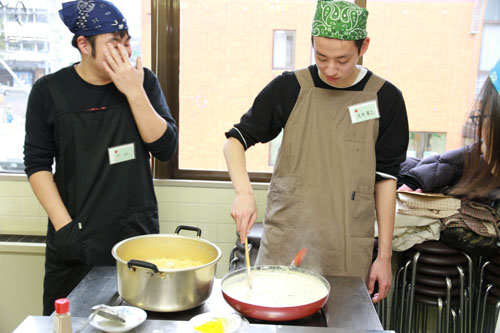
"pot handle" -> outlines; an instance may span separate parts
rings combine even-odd
[[[158,267],[154,264],[149,262],[140,260],[136,260],[132,259],[127,262],[127,265],[129,269],[133,267],[134,266],[146,268],[151,269],[154,273],[158,273],[159,271]]]
[[[197,227],[192,226],[180,225],[176,227],[175,233],[178,234],[182,230],[187,230],[196,231],[197,233],[197,237],[200,238],[201,236],[201,229]]]

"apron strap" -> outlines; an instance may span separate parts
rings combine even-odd
[[[54,105],[56,110],[56,114],[59,115],[69,110],[67,102],[62,91],[62,89],[56,76],[52,76],[52,77],[48,79],[49,92],[54,102]]]
[[[381,89],[385,82],[385,80],[373,73],[372,74],[364,88],[364,91],[376,93],[375,94]]]
[[[311,75],[308,68],[304,68],[294,72],[297,79],[301,88],[312,88],[314,87],[314,83]]]

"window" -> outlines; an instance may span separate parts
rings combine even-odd
[[[281,131],[279,135],[274,139],[270,142],[269,149],[270,149],[269,158],[269,166],[274,166],[276,162],[278,153],[280,148],[283,136],[283,131]]]
[[[294,69],[295,31],[285,30],[274,30],[273,43],[273,69]]]
[[[80,56],[77,50],[71,46],[72,34],[62,22],[59,17],[58,11],[61,7],[61,0],[38,0],[36,1],[3,1],[0,11],[0,172],[13,172],[20,173],[24,172],[23,153],[25,115],[28,96],[27,92],[36,80],[46,74],[54,72],[79,60]],[[114,0],[115,5],[120,8],[128,21],[129,31],[132,37],[131,43],[134,51],[133,62],[139,54],[143,54],[143,65],[151,68],[151,39],[150,0],[134,1]]]
[[[48,14],[42,12],[42,13],[37,14],[36,17],[36,22],[39,23],[48,23]]]
[[[481,88],[491,69],[496,63],[500,57],[500,14],[500,1],[488,1],[484,16],[484,25],[482,33],[481,49],[478,74],[477,78],[475,95],[478,96]]]
[[[416,157],[421,159],[433,155],[445,153],[446,134],[442,133],[416,132],[410,132],[410,137],[409,146],[407,152],[407,157]]]
[[[9,51],[17,51],[21,50],[21,42],[18,40],[10,40],[8,44],[8,47]]]
[[[17,15],[14,13],[8,13],[6,17],[6,21],[9,22],[16,22],[17,20]]]
[[[224,132],[230,129],[250,107],[260,90],[282,71],[305,67],[314,62],[310,38],[311,21],[314,14],[315,1],[303,0],[258,1],[144,0],[138,1],[114,0],[130,21],[134,59],[141,53],[144,65],[153,69],[159,78],[169,105],[179,125],[180,139],[178,154],[168,163],[155,162],[155,176],[191,179],[228,179],[222,149],[225,139]],[[488,56],[499,59],[498,18],[487,16],[498,11],[498,1],[488,1],[486,11],[471,0],[436,1],[432,0],[367,0],[366,5],[369,12],[368,31],[372,41],[363,59],[363,65],[397,86],[405,96],[413,145],[409,148],[416,156],[458,148],[462,143],[462,128],[472,108],[476,87],[482,84],[491,66]],[[11,86],[25,84],[29,86],[40,77],[79,60],[79,53],[70,46],[71,35],[60,20],[57,12],[61,7],[61,0],[38,0],[26,2],[28,17],[22,29],[16,18],[16,1],[3,2],[5,6],[0,8],[0,84]],[[0,168],[22,173],[22,146],[24,138],[24,115],[27,96],[20,98],[13,104],[13,95],[0,96]],[[247,151],[247,164],[253,180],[268,181],[279,147],[277,138],[267,144],[258,144]],[[23,50],[23,41],[36,41],[36,52]],[[470,24],[479,14],[479,18],[478,33],[471,32]]]
[[[27,14],[26,20],[27,24],[28,22],[30,23],[35,22],[35,15],[32,13],[28,13],[30,14]]]
[[[178,8],[173,1],[158,6],[160,13],[165,12],[171,25],[166,29],[167,33],[158,36],[158,65],[160,76],[164,74],[165,86],[170,88],[169,104],[177,113],[180,130],[180,144],[177,159],[171,162],[166,170],[159,164],[155,174],[178,178],[201,179],[228,179],[222,149],[225,139],[223,133],[231,128],[249,108],[259,91],[281,71],[266,71],[266,59],[275,59],[279,53],[275,49],[280,45],[281,54],[286,54],[286,31],[294,32],[294,68],[303,68],[315,62],[310,40],[310,27],[316,1],[281,0],[277,11],[276,2],[239,3],[227,0],[212,4],[200,1],[180,1]],[[373,1],[367,0],[366,5],[369,12],[368,32],[373,41],[363,59],[364,66],[393,83],[402,91],[405,98],[410,127],[414,137],[409,152],[423,157],[435,152],[441,153],[462,146],[462,128],[472,107],[476,77],[473,70],[478,67],[483,26],[478,24],[478,34],[469,33],[471,21],[479,15],[478,22],[482,22],[482,11],[477,9],[474,1],[452,0],[445,2],[430,0],[405,1],[383,0]],[[276,139],[267,144],[258,144],[246,151],[247,165],[253,181],[265,179],[264,173],[271,171],[279,145]],[[178,64],[174,56],[160,56],[166,50],[175,51],[179,48]],[[422,47],[427,50],[422,57]],[[179,92],[173,88],[177,84]],[[281,37],[276,37],[279,30]]]
[[[36,42],[32,41],[23,41],[22,46],[23,51],[35,51],[36,49]]]
[[[229,130],[251,106],[255,97],[266,84],[283,71],[310,65],[310,38],[295,39],[299,32],[310,28],[310,21],[314,14],[316,2],[312,1],[282,0],[278,1],[250,1],[244,2],[225,0],[213,2],[192,0],[186,1],[157,1],[152,14],[153,22],[159,24],[157,37],[158,49],[153,52],[155,69],[166,91],[167,101],[178,121],[179,129],[179,147],[177,156],[167,164],[155,162],[155,176],[191,179],[229,180],[222,151],[225,140],[224,133]],[[269,143],[255,145],[247,151],[248,168],[253,180],[268,181],[272,166],[270,162],[270,147]],[[162,14],[169,19],[162,21]]]
[[[38,42],[36,43],[37,47],[37,51],[40,52],[46,52],[47,50],[47,42],[45,42],[41,41],[43,42]]]

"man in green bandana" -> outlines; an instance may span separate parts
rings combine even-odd
[[[242,242],[257,218],[256,204],[246,168],[245,150],[259,142],[265,143],[273,139],[283,130],[283,138],[269,187],[263,233],[256,264],[288,265],[300,248],[308,247],[308,254],[301,267],[326,275],[341,275],[360,276],[365,280],[375,303],[387,297],[391,282],[392,237],[395,211],[396,181],[400,163],[405,161],[409,135],[405,103],[401,92],[389,82],[377,76],[367,68],[357,65],[359,58],[365,54],[370,43],[366,29],[368,12],[352,3],[344,1],[319,0],[312,26],[312,42],[316,64],[293,72],[285,72],[269,83],[257,96],[252,106],[242,117],[239,123],[226,133],[227,140],[223,150],[235,192],[235,197],[231,212]],[[378,255],[372,263],[376,220],[378,228]],[[374,293],[376,282],[379,293]]]

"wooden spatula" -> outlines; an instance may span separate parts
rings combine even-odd
[[[248,239],[249,238],[245,237],[245,251],[246,263],[247,279],[250,290],[252,288],[251,279],[251,271],[249,254],[248,243]]]

